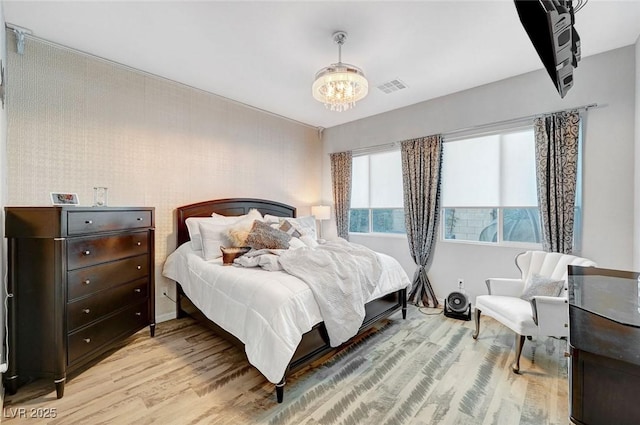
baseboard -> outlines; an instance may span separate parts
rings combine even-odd
[[[159,323],[175,319],[177,314],[176,312],[170,312],[158,316],[157,314],[156,319],[156,323]]]

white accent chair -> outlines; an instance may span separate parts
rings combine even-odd
[[[515,347],[515,360],[512,366],[512,371],[519,374],[520,368],[519,362],[525,338],[540,337],[553,337],[562,338],[568,336],[568,324],[569,318],[567,281],[568,265],[591,266],[597,266],[593,261],[576,256],[559,253],[552,253],[541,251],[527,251],[516,256],[515,262],[521,273],[521,279],[497,278],[490,278],[486,280],[489,294],[476,297],[475,308],[475,321],[476,329],[472,337],[477,340],[480,329],[480,315],[484,314],[493,318],[515,332],[516,336]],[[559,297],[551,296],[535,296],[529,301],[520,298],[527,282],[534,274],[557,281],[564,280],[564,286]]]

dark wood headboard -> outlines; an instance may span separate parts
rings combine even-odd
[[[296,208],[282,203],[267,200],[244,198],[231,198],[227,199],[213,200],[187,205],[177,208],[177,247],[190,240],[189,235],[185,220],[190,217],[207,217],[214,213],[227,216],[237,216],[247,214],[251,208],[255,208],[263,215],[268,214],[283,217],[296,217]]]

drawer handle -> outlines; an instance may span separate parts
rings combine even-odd
[[[90,250],[86,250],[82,253],[87,256],[91,254],[91,251]]]
[[[90,313],[90,309],[86,308],[88,309],[84,309],[82,310],[85,314],[89,314]]]
[[[89,285],[90,284],[90,280],[88,279],[87,279],[83,282],[85,285]]]
[[[141,246],[141,242],[137,242],[137,246]]]
[[[141,270],[142,266],[141,268],[141,265],[137,265],[137,270]]]
[[[91,342],[91,339],[89,338],[85,338],[83,339],[86,344],[87,342],[87,344]]]
[[[85,224],[89,224],[89,225],[93,224],[93,221],[91,220],[87,220],[86,219]]]
[[[140,312],[136,312],[135,315],[139,317],[143,314]]]
[[[138,293],[141,293],[141,289],[139,288],[136,288],[135,287],[134,292]]]
[[[141,217],[137,217],[137,221],[141,221],[144,219]]]

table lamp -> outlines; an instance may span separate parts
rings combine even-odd
[[[321,239],[322,237],[322,221],[330,219],[330,206],[319,205],[311,207],[311,213],[319,223],[318,230],[318,238]]]

